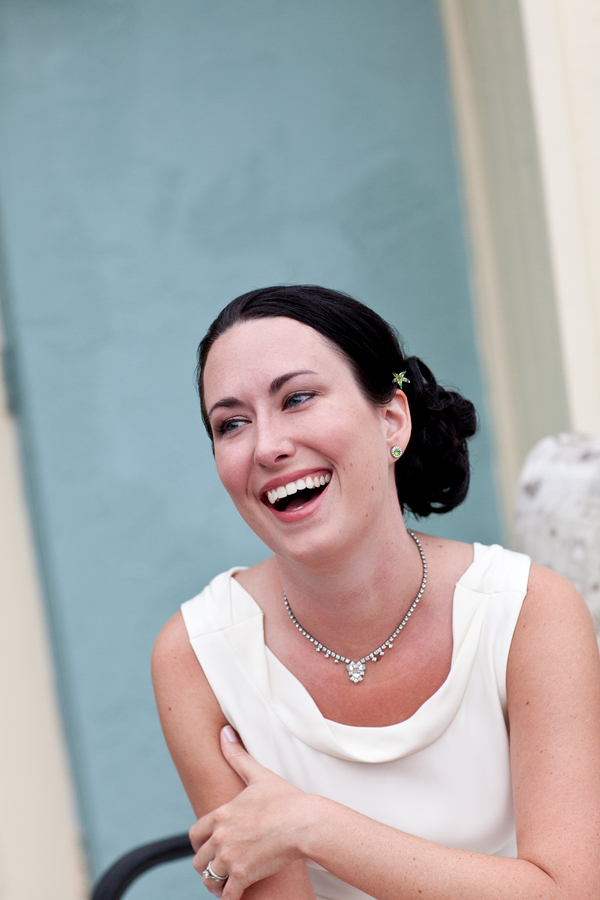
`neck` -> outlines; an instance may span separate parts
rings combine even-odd
[[[314,566],[299,565],[288,559],[276,558],[279,579],[296,617],[303,627],[325,645],[348,656],[361,652],[372,643],[376,645],[395,628],[415,598],[423,579],[423,566],[417,546],[406,530],[399,509],[395,521],[384,528],[374,528],[361,538],[359,545],[347,548],[336,557],[318,561]]]

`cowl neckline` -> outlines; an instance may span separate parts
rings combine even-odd
[[[227,579],[227,604],[220,590],[218,598],[213,590],[213,612],[233,653],[258,692],[287,730],[309,747],[336,758],[375,764],[401,758],[423,749],[436,741],[449,726],[457,713],[465,693],[476,657],[487,606],[486,586],[498,585],[494,575],[504,551],[499,545],[484,546],[475,542],[473,561],[455,585],[452,616],[453,650],[450,672],[441,686],[406,720],[386,726],[353,726],[326,719],[305,687],[265,644],[262,611],[254,599],[233,576],[244,567],[235,568],[219,577]]]

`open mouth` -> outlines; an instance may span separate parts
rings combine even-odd
[[[277,511],[290,511],[301,508],[324,491],[331,480],[331,473],[327,473],[319,475],[308,476],[278,487],[267,492],[266,499],[271,506]]]

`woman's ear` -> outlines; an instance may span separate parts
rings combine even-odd
[[[384,414],[386,433],[386,439],[390,450],[394,447],[399,447],[404,451],[409,441],[411,432],[411,420],[410,411],[407,398],[405,394],[402,390],[398,389],[394,396],[384,408]],[[395,462],[394,458],[390,455],[391,462]]]

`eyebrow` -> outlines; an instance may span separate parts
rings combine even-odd
[[[270,396],[276,394],[287,381],[299,375],[312,374],[318,374],[311,370],[298,370],[276,377],[271,383],[269,389]]]
[[[269,394],[274,395],[290,380],[296,376],[310,374],[318,374],[311,370],[298,370],[292,372],[286,373],[275,378],[271,383],[269,387]],[[244,405],[242,401],[234,396],[219,399],[211,408],[207,414],[209,419],[215,409],[221,408],[230,409],[239,407]]]

